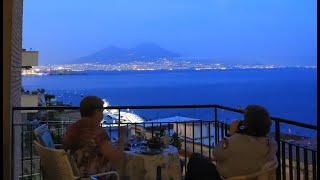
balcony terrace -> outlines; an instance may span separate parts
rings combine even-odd
[[[197,152],[211,159],[211,154],[212,150],[217,143],[226,136],[229,127],[228,120],[241,118],[243,110],[217,105],[181,105],[179,106],[110,106],[104,109],[119,111],[118,118],[120,119],[122,110],[132,110],[146,120],[141,123],[131,122],[125,123],[119,122],[106,124],[103,126],[112,138],[116,140],[119,135],[117,128],[120,126],[128,126],[128,135],[135,135],[143,133],[149,138],[154,136],[158,133],[160,129],[164,129],[167,134],[171,135],[177,133],[181,143],[179,148],[180,159],[183,163],[182,174],[186,174],[186,165],[192,152]],[[36,154],[32,143],[35,138],[33,134],[33,129],[37,126],[32,123],[33,118],[37,118],[39,122],[48,124],[50,130],[56,144],[60,144],[62,136],[70,124],[79,119],[80,115],[79,111],[79,107],[13,107],[13,113],[16,117],[17,112],[28,110],[38,110],[39,113],[33,117],[27,116],[31,119],[22,119],[22,122],[13,124],[13,128],[12,137],[19,136],[22,142],[12,143],[14,153],[12,159],[19,155],[18,161],[15,161],[22,171],[18,172],[15,168],[17,164],[12,166],[12,171],[19,174],[19,179],[43,179],[40,164],[40,157]],[[303,137],[288,133],[285,133],[287,126],[293,126],[305,129],[314,134],[317,127],[313,125],[301,123],[275,117],[272,117],[273,123],[273,129],[270,135],[274,137],[278,144],[278,150],[277,157],[279,161],[279,165],[277,171],[277,179],[317,179],[317,154],[316,145],[311,142],[317,136],[309,137]],[[198,115],[206,113],[212,118],[203,118]],[[302,142],[309,142],[303,144]]]

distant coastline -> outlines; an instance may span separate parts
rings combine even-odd
[[[212,71],[235,70],[262,69],[272,69],[295,68],[317,68],[317,66],[284,66],[269,64],[232,64],[232,65],[216,63],[200,63],[196,62],[188,61],[175,62],[167,60],[160,60],[156,61],[152,61],[148,62],[136,61],[129,63],[104,64],[96,63],[69,64],[54,65],[38,66],[34,66],[32,73],[21,73],[26,76],[33,75],[78,75],[76,74],[82,75],[89,71],[103,71],[107,72],[128,71],[178,71],[182,70],[205,71]]]

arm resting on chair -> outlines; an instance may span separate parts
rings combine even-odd
[[[93,175],[90,176],[91,179],[96,179],[96,177],[107,175],[114,175],[118,178],[116,179],[119,180],[119,174],[115,171],[108,171],[110,172],[106,172]]]
[[[61,144],[54,144],[56,149],[63,149],[63,145]]]

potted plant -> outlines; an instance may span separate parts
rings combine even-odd
[[[172,136],[172,140],[171,145],[175,146],[178,150],[181,150],[181,144],[182,146],[181,141],[177,133],[174,133]]]

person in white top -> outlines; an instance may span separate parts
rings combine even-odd
[[[267,162],[277,161],[276,155],[277,149],[277,145],[273,138],[268,136],[272,123],[268,112],[264,107],[257,105],[250,105],[246,107],[244,115],[244,120],[240,121],[240,120],[233,121],[230,126],[229,137],[222,140],[213,150],[212,155],[216,165],[209,163],[210,169],[211,177],[205,176],[209,179],[220,179],[220,177],[226,178],[254,173],[260,171]],[[192,172],[200,172],[202,171],[196,171],[192,169],[192,165],[189,165],[191,172],[189,177],[196,176]],[[204,162],[208,165],[208,160],[201,160]],[[189,180],[196,178],[187,178]],[[201,175],[206,173],[202,172]],[[192,163],[191,159],[189,163]]]

